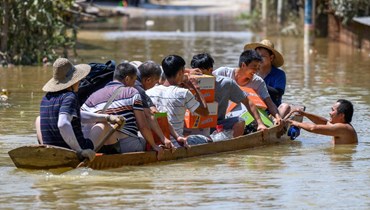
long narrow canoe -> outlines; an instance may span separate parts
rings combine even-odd
[[[280,127],[273,127],[263,132],[257,132],[228,140],[192,146],[190,149],[180,148],[173,153],[168,150],[165,151],[164,157],[159,161],[166,161],[217,153],[240,150],[267,145],[282,143],[291,140],[287,140],[286,136],[279,137]],[[46,169],[66,167],[70,167],[75,168],[81,161],[79,160],[75,151],[64,148],[46,145],[33,145],[29,146],[25,146],[14,149],[8,152],[13,162],[18,168],[39,169]],[[148,152],[139,152],[110,155],[97,155],[95,159],[86,166],[95,169],[99,169],[116,168],[129,165],[140,165],[158,162],[155,151],[150,151]]]

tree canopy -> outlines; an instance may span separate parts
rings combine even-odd
[[[366,16],[370,15],[370,1],[368,0],[331,0],[330,2],[330,6],[333,13],[338,17],[342,18],[342,23],[344,24],[348,23],[348,21],[352,20],[353,17],[357,17]]]
[[[4,66],[8,63],[21,64],[31,64],[40,63],[44,57],[51,60],[60,55],[67,56],[67,49],[75,46],[77,25],[74,25],[75,20],[75,16],[72,12],[73,0],[2,0],[0,11],[0,61]]]

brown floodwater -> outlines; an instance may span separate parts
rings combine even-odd
[[[8,100],[0,103],[0,209],[88,209],[156,208],[171,209],[175,208],[250,209],[272,208],[277,209],[317,209],[321,208],[342,209],[370,209],[370,133],[369,129],[370,87],[370,52],[364,52],[342,44],[323,39],[316,39],[314,49],[305,50],[302,37],[270,36],[278,50],[284,55],[285,61],[284,69],[287,75],[288,82],[284,102],[304,104],[308,111],[328,117],[331,106],[338,98],[350,99],[356,107],[352,125],[358,130],[359,145],[333,146],[329,137],[311,134],[302,130],[301,136],[290,144],[266,147],[136,167],[129,167],[100,171],[88,169],[78,169],[70,171],[37,171],[16,169],[7,154],[8,150],[24,145],[36,143],[35,131],[33,121],[38,114],[39,102],[44,93],[40,89],[52,76],[52,67],[22,66],[11,68],[0,68],[0,88],[7,88],[11,93]],[[82,30],[79,34],[78,57],[73,57],[74,62],[104,62],[112,58],[118,62],[122,60],[153,60],[159,63],[163,57],[169,54],[180,54],[189,63],[192,55],[202,52],[209,52],[215,59],[215,66],[237,66],[239,55],[245,43],[260,40],[266,36],[264,33],[253,33],[247,30],[245,26],[231,17],[223,15],[202,16],[188,15],[164,16],[151,16],[129,20],[122,18],[113,19],[101,25],[106,26],[104,30]]]

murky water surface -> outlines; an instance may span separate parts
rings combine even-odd
[[[370,62],[370,52],[362,52],[347,46],[317,38],[315,48],[306,58],[302,38],[286,37],[269,37],[276,42],[275,46],[285,55],[285,69],[289,84],[283,101],[306,105],[308,111],[327,116],[333,103],[339,98],[351,99],[355,106],[353,125],[357,129],[360,141],[358,145],[346,146],[333,146],[329,137],[310,134],[305,132],[291,144],[267,147],[137,167],[127,167],[111,170],[98,171],[87,169],[81,169],[69,171],[33,171],[16,169],[7,154],[8,150],[24,145],[36,143],[35,132],[33,122],[38,113],[39,102],[43,94],[41,88],[52,75],[52,68],[26,66],[9,69],[0,68],[0,87],[11,91],[8,102],[0,102],[0,208],[5,209],[63,209],[88,209],[156,208],[171,209],[176,208],[225,209],[260,209],[264,208],[285,209],[370,209],[370,134],[369,130],[370,78],[369,70]],[[111,20],[106,31],[84,31],[80,33],[81,41],[78,52],[80,57],[76,62],[104,62],[109,59],[119,60],[144,60],[151,59],[158,62],[167,54],[178,54],[183,56],[188,64],[195,53],[210,52],[216,60],[215,66],[237,66],[238,57],[245,43],[264,38],[264,34],[253,34],[233,19],[223,15],[212,16],[182,16],[148,17],[129,21],[122,19]],[[154,20],[154,26],[144,25],[147,20]]]

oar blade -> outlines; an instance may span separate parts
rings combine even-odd
[[[68,149],[60,147],[45,145],[31,145],[29,146],[25,146],[14,149],[8,152],[9,155],[16,167],[20,168],[35,169],[47,169],[67,167],[71,167],[73,168],[77,166],[80,162],[77,155],[75,151]]]

